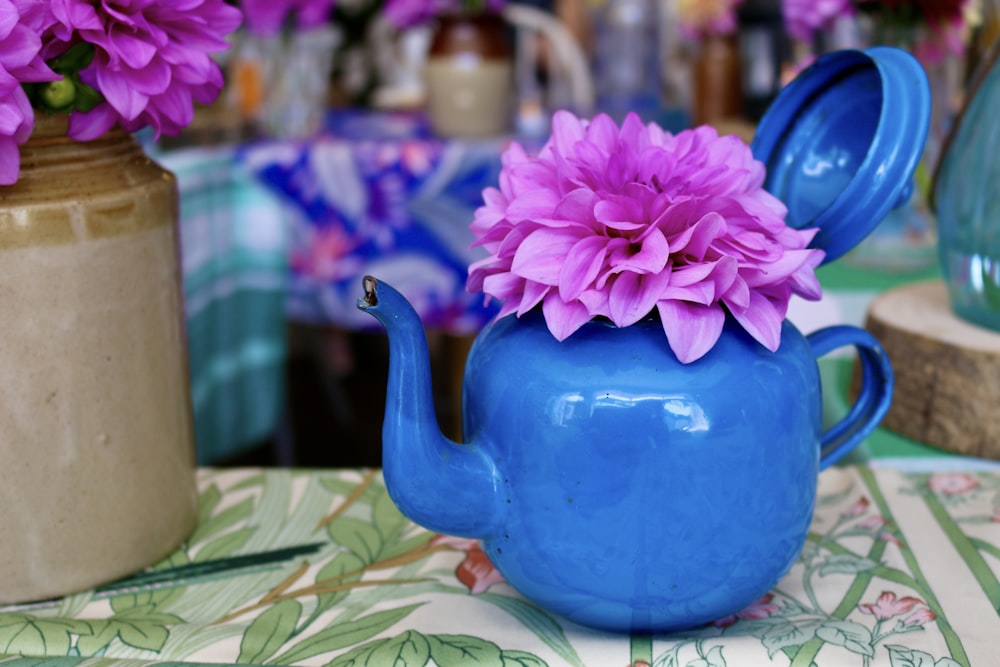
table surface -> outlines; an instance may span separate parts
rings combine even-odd
[[[535,607],[505,585],[474,542],[432,534],[407,521],[391,503],[378,470],[199,469],[200,521],[188,544],[159,564],[127,580],[54,601],[0,608],[0,652],[2,665],[36,665],[44,657],[59,665],[133,665],[170,662],[247,664],[448,666],[628,665],[638,662],[677,667],[761,665],[983,667],[994,664],[1000,627],[1000,467],[966,458],[909,458],[906,470],[879,464],[835,467],[821,473],[815,520],[799,561],[771,593],[743,612],[691,632],[650,637],[607,634],[583,628]]]

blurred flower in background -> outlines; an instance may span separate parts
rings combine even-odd
[[[276,35],[284,29],[309,30],[330,24],[336,0],[240,0],[240,5],[244,13],[246,29],[251,33],[262,36]]]
[[[405,29],[431,21],[440,14],[462,12],[501,12],[507,0],[385,0],[383,11],[389,22],[399,29]]]
[[[737,26],[736,9],[744,0],[675,0],[675,14],[682,34],[690,38],[695,38],[714,35],[728,35],[736,32]]]

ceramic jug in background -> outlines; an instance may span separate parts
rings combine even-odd
[[[21,170],[17,184],[0,188],[0,303],[4,320],[0,349],[0,604],[62,596],[116,579],[154,563],[180,545],[194,527],[196,516],[195,462],[177,235],[177,192],[174,177],[151,161],[134,138],[117,129],[96,141],[84,143],[67,139],[65,117],[37,117],[34,135],[21,149]]]
[[[501,15],[492,11],[450,13],[439,16],[431,41],[424,74],[427,100],[427,114],[433,130],[438,136],[458,138],[485,138],[501,136],[510,130],[513,117],[513,96],[514,90],[513,49],[508,27]]]

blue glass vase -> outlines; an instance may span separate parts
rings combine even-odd
[[[968,93],[966,103],[953,127],[942,154],[933,189],[933,205],[938,216],[940,262],[954,312],[967,321],[1000,332],[1000,187],[1000,155],[997,150],[1000,140],[1000,43],[996,42],[978,70]]]

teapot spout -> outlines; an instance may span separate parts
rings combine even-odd
[[[389,372],[382,436],[383,472],[388,493],[401,512],[413,521],[433,531],[457,536],[483,538],[491,534],[498,520],[498,498],[501,478],[491,457],[477,444],[456,444],[441,433],[434,409],[427,341],[419,315],[399,292],[386,283],[367,275],[363,280],[365,296],[357,302],[358,308],[374,316],[386,329],[389,341]]]

